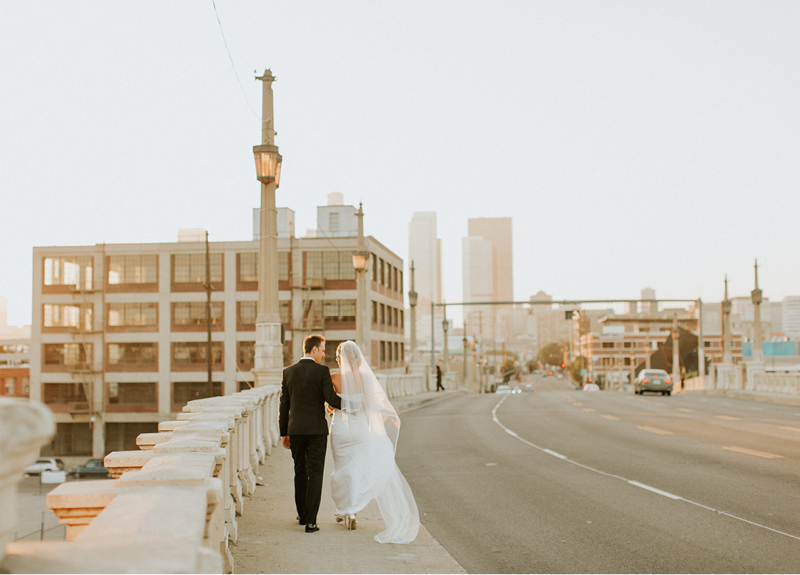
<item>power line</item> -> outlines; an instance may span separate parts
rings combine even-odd
[[[253,109],[248,100],[244,89],[235,67],[222,27],[220,19],[218,15],[215,0],[212,0],[212,4],[214,9],[215,15],[218,22],[220,32],[236,78],[241,90],[246,103],[248,107],[256,118],[260,120],[260,118]]]

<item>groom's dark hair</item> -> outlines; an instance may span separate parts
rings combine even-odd
[[[306,337],[303,342],[303,347],[304,353],[310,353],[314,347],[318,347],[326,341],[324,336],[315,334],[313,334]]]

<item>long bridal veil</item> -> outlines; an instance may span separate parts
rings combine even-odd
[[[337,467],[332,476],[332,489],[337,505],[349,507],[339,512],[355,513],[367,505],[371,499],[375,499],[387,529],[374,537],[380,543],[411,543],[416,537],[420,526],[418,510],[411,489],[394,460],[400,425],[400,420],[380,383],[367,363],[361,351],[353,341],[346,341],[339,347],[342,389],[342,401],[341,418],[334,423],[347,426],[347,438],[333,448],[339,450]]]

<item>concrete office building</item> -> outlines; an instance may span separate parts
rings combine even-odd
[[[476,218],[468,220],[468,236],[472,238],[482,238],[490,242],[492,247],[492,299],[496,301],[513,301],[513,267],[512,218]]]
[[[80,455],[100,457],[113,450],[134,449],[137,434],[156,430],[158,422],[172,418],[189,399],[228,394],[253,385],[254,349],[258,293],[258,241],[211,242],[212,384],[207,379],[207,339],[204,242],[193,242],[36,247],[33,252],[33,323],[30,356],[30,398],[47,404],[56,415],[57,436],[45,452],[57,455]],[[311,333],[323,333],[328,340],[326,362],[333,365],[337,343],[356,338],[356,283],[352,260],[358,241],[356,236],[324,238],[278,238],[279,304],[284,336],[284,365],[300,358],[302,338]],[[371,236],[364,239],[371,256],[366,295],[372,322],[366,327],[373,367],[382,371],[404,369],[403,260]]]
[[[787,296],[783,298],[781,314],[782,326],[782,331],[785,336],[794,339],[800,339],[800,296]]]
[[[441,248],[441,241],[437,236],[437,221],[435,212],[415,212],[409,224],[408,266],[413,261],[415,269],[415,290],[418,295],[418,309],[420,313],[426,313],[430,315],[430,303],[442,303]]]

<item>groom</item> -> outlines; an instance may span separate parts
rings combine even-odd
[[[325,338],[320,335],[309,335],[303,342],[304,356],[295,364],[284,369],[281,387],[279,423],[283,446],[291,450],[294,463],[295,500],[300,525],[305,525],[305,533],[318,532],[317,515],[321,499],[324,465],[327,446],[328,426],[324,402],[339,410],[341,406],[341,398],[334,392],[329,368],[319,363],[325,357]]]

